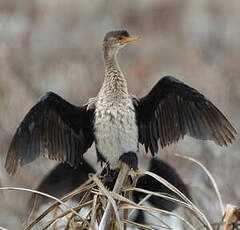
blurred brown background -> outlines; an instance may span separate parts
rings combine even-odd
[[[86,102],[88,98],[96,95],[103,81],[104,68],[101,47],[104,34],[110,30],[117,29],[127,29],[132,35],[141,36],[141,40],[121,50],[119,56],[119,62],[127,78],[129,89],[134,95],[141,96],[148,92],[161,76],[168,74],[178,77],[207,96],[227,117],[239,133],[240,127],[239,117],[240,108],[240,1],[208,0],[197,1],[187,0],[123,0],[119,1],[103,0],[80,1],[72,0],[14,0],[0,0],[0,182],[1,186],[15,186],[31,188],[35,188],[43,176],[57,163],[46,159],[40,159],[20,169],[15,177],[11,177],[6,174],[4,167],[5,158],[10,140],[17,126],[27,112],[46,91],[53,91],[75,104],[81,104]],[[232,203],[240,206],[240,171],[239,138],[227,149],[219,147],[211,142],[194,140],[186,137],[182,142],[160,151],[159,156],[164,158],[176,168],[190,186],[197,203],[208,215],[213,223],[221,218],[220,209],[211,185],[207,177],[199,167],[188,161],[177,158],[171,153],[177,153],[189,155],[201,161],[213,175],[220,189],[224,203]],[[21,219],[25,214],[26,203],[29,198],[30,193],[9,191],[0,193],[0,226],[11,229],[22,229]],[[93,146],[86,155],[86,159],[93,155],[92,163],[96,164],[95,151]],[[141,154],[142,159],[151,156]]]

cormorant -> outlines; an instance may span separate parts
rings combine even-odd
[[[105,36],[103,43],[103,50],[105,65],[105,75],[103,84],[97,96],[89,101],[88,105],[76,106],[71,104],[53,92],[49,92],[35,105],[31,109],[20,124],[11,142],[6,161],[5,167],[9,174],[14,174],[19,166],[31,162],[41,155],[53,159],[68,163],[73,166],[78,166],[82,161],[83,155],[94,142],[99,159],[106,162],[111,170],[118,169],[122,160],[128,164],[130,168],[137,169],[137,154],[140,143],[145,146],[146,151],[150,150],[153,155],[158,152],[158,145],[162,148],[180,140],[186,135],[203,140],[212,140],[220,146],[226,146],[235,139],[236,131],[221,112],[201,93],[173,77],[166,76],[159,80],[146,96],[139,99],[128,93],[127,82],[119,66],[116,58],[118,51],[128,43],[140,39],[135,37],[131,37],[126,30],[108,32]]]

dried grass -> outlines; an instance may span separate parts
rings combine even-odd
[[[56,201],[51,205],[28,225],[24,230],[29,230],[39,223],[43,218],[54,210],[58,210],[52,218],[42,229],[44,230],[49,229],[54,226],[57,222],[63,218],[67,218],[68,222],[64,230],[70,230],[87,229],[94,230],[96,229],[103,230],[107,229],[112,230],[126,230],[129,225],[142,229],[150,230],[162,228],[167,229],[173,229],[169,225],[163,222],[160,217],[155,216],[155,214],[165,214],[173,216],[181,220],[187,229],[195,230],[200,229],[204,229],[209,230],[218,229],[222,226],[227,230],[237,229],[239,222],[239,209],[235,206],[228,207],[223,219],[216,224],[211,224],[208,219],[194,203],[190,200],[176,188],[166,181],[166,180],[151,172],[142,170],[135,171],[129,171],[128,167],[123,163],[115,185],[113,191],[109,191],[103,184],[99,175],[91,174],[89,176],[88,184],[83,185],[71,193],[61,199],[49,195],[41,192],[29,189],[10,187],[0,188],[0,190],[20,190],[40,194]],[[131,184],[128,178],[131,177],[137,178],[142,175],[149,175],[167,187],[180,197],[182,200],[166,195],[135,187],[136,180]],[[176,213],[160,209],[145,205],[144,203],[150,196],[158,196],[180,205],[190,212],[192,218],[196,220],[194,225],[187,218],[183,217]],[[134,222],[129,219],[135,210],[141,210],[154,217],[157,221],[153,224],[149,225],[145,225]],[[223,210],[223,205],[220,193],[212,175],[201,163],[194,159],[186,156],[180,156],[186,159],[196,163],[205,171],[212,183],[220,203],[220,209]],[[145,198],[137,204],[130,199],[132,191],[136,191],[148,194]],[[76,207],[71,207],[65,203],[76,195],[81,195],[82,198]],[[85,207],[90,207],[86,217],[80,216],[79,212]],[[57,229],[55,227],[51,229]]]

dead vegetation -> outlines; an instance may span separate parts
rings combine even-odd
[[[227,205],[225,212],[224,210],[221,195],[217,186],[216,182],[210,172],[198,161],[192,158],[185,156],[180,156],[197,164],[207,174],[217,196],[219,203],[219,211],[223,212],[222,219],[217,223],[211,223],[206,215],[189,199],[175,187],[168,182],[163,178],[151,172],[142,170],[133,171],[129,169],[127,165],[123,163],[121,168],[115,185],[113,191],[109,191],[103,184],[101,180],[103,177],[96,174],[89,174],[89,180],[73,192],[60,199],[56,198],[44,193],[37,191],[28,189],[12,187],[13,188],[1,188],[1,190],[19,190],[36,193],[53,199],[56,201],[52,204],[37,217],[30,221],[34,211],[34,203],[28,218],[28,223],[24,230],[31,230],[51,212],[53,217],[46,221],[42,230],[52,229],[79,230],[96,230],[126,230],[129,225],[138,229],[150,230],[159,229],[173,229],[169,223],[164,222],[158,214],[170,215],[179,219],[183,224],[185,229],[196,230],[200,229],[213,230],[237,230],[240,226],[240,211],[239,207],[232,205]],[[142,175],[149,175],[159,182],[163,184],[180,197],[180,200],[172,196],[138,188],[135,187],[137,179]],[[182,216],[175,212],[171,212],[149,206],[144,203],[150,196],[155,196],[164,198],[181,206],[188,211],[188,216]],[[155,218],[155,221],[151,224],[141,224],[131,221],[131,217],[136,210],[142,210]],[[131,192],[138,191],[148,195],[138,203],[131,201]],[[81,195],[81,199],[76,207],[72,207],[65,203],[76,195]],[[63,218],[67,218],[67,222],[66,226],[56,227],[57,222]],[[88,208],[84,215],[79,214],[83,208]],[[130,180],[131,176],[135,180]]]

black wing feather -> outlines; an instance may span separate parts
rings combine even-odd
[[[60,198],[71,192],[75,189],[83,184],[88,178],[88,173],[95,173],[95,171],[90,164],[83,159],[81,167],[72,168],[69,164],[61,163],[54,168],[45,176],[36,190],[42,192],[52,195],[52,196]],[[30,215],[39,209],[40,205],[46,204],[50,199],[35,193],[34,193],[28,203],[28,207]],[[82,197],[81,196],[73,197],[79,199]]]
[[[165,179],[179,190],[186,196],[190,199],[191,199],[191,195],[190,195],[187,187],[180,176],[174,168],[165,162],[161,160],[156,158],[152,158],[151,161],[150,167],[148,171],[152,172]],[[136,187],[139,188],[152,191],[155,192],[160,192],[158,193],[169,195],[173,197],[177,197],[178,199],[182,200],[177,194],[169,189],[164,185],[160,183],[152,177],[147,175],[143,175],[145,176],[140,176],[137,182]],[[172,202],[163,198],[155,196],[151,196],[148,200],[153,206],[154,207],[165,210],[169,211],[173,211],[177,206],[177,202]],[[133,194],[133,198],[136,203],[137,203],[141,200],[146,196],[146,194],[139,192],[134,191]],[[141,219],[139,217],[138,222],[142,223]]]
[[[170,76],[166,76],[159,81],[146,96],[134,102],[139,130],[139,142],[145,146],[146,151],[150,150],[152,154],[156,153],[158,150],[157,140],[159,140],[162,148],[177,141],[187,135],[198,139],[207,140],[212,140],[221,146],[226,146],[235,139],[236,131],[221,112],[208,100],[200,93],[196,90],[188,86],[175,78]]]
[[[22,121],[13,137],[7,156],[5,167],[8,173],[13,174],[16,172],[18,165],[23,165],[35,160],[38,156],[43,155],[51,159],[67,162],[73,166],[78,166],[82,160],[82,156],[92,144],[94,139],[93,136],[92,121],[94,116],[93,111],[87,110],[87,106],[79,107],[75,106],[69,103],[54,93],[50,92],[43,96],[40,100],[28,113]]]

